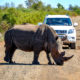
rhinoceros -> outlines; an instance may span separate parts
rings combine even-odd
[[[56,30],[54,30],[49,26],[45,24],[39,26],[30,24],[25,24],[27,25],[16,25],[12,28],[6,31],[4,38],[5,44],[5,55],[4,59],[5,61],[10,63],[14,63],[12,60],[13,55],[16,49],[19,49],[27,52],[28,51],[34,51],[34,58],[32,63],[35,64],[39,64],[38,58],[41,51],[44,50],[46,52],[48,61],[48,64],[52,64],[50,58],[49,54],[50,52],[53,59],[57,65],[63,65],[64,61],[68,60],[73,57],[73,55],[69,57],[64,57],[65,53],[64,52],[60,52],[58,48],[58,44],[60,44],[56,41],[58,40],[58,36],[55,31]]]

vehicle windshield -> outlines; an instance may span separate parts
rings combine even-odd
[[[45,23],[49,25],[52,25],[57,26],[55,25],[62,26],[71,26],[72,24],[70,18],[47,18]]]

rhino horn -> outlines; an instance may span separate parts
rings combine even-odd
[[[73,55],[69,57],[63,57],[63,61],[67,61],[71,59],[74,55]]]

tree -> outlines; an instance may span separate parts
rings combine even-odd
[[[26,0],[25,2],[28,8],[30,8],[33,4],[34,3],[38,3],[39,0]]]
[[[63,4],[62,6],[59,2],[57,5],[57,7],[60,9],[64,9]]]
[[[9,3],[5,3],[5,8],[9,8]]]
[[[15,5],[12,1],[11,3],[11,7],[15,7]]]
[[[23,9],[24,8],[22,4],[19,4],[17,8],[19,9]]]
[[[73,8],[73,7],[70,3],[68,10],[71,10],[72,12]]]
[[[76,6],[69,5],[69,10],[72,11],[77,12],[75,13],[80,14],[80,7],[76,5]]]
[[[73,12],[74,11],[79,14],[80,14],[80,7],[78,6],[74,6],[73,8]]]
[[[8,13],[5,13],[2,18],[3,22],[4,20],[8,22],[6,23],[9,23],[12,27],[16,22],[16,15],[15,17],[16,9],[14,8],[9,8],[8,11]]]
[[[73,10],[76,11],[78,9],[80,9],[79,6],[78,7],[77,5],[73,7]]]
[[[3,32],[9,29],[10,27],[11,26],[7,23],[8,22],[4,20],[4,22],[3,20],[0,24],[0,32]]]
[[[40,10],[44,7],[42,2],[40,1],[36,2],[38,3],[32,3],[34,4],[30,7],[37,10]]]
[[[0,6],[0,11],[2,8],[2,6]]]
[[[47,11],[50,11],[52,9],[51,6],[52,5],[47,5],[46,7]]]

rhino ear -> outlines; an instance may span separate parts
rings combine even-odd
[[[65,51],[63,51],[63,53],[62,51],[60,55],[63,57],[65,55]]]
[[[66,61],[67,61],[73,57],[75,55],[73,55],[69,57],[63,57],[63,60]]]

